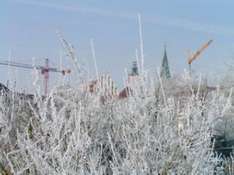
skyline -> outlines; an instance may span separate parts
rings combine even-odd
[[[187,69],[187,54],[188,50],[194,52],[209,39],[213,39],[214,43],[202,54],[200,59],[194,63],[193,67],[196,71],[206,75],[224,73],[226,68],[225,63],[229,63],[234,55],[233,51],[234,43],[234,26],[229,19],[231,8],[234,2],[228,1],[222,2],[209,0],[205,2],[200,1],[188,2],[184,0],[179,2],[161,1],[148,1],[148,3],[137,1],[135,3],[120,1],[116,2],[112,1],[108,2],[102,1],[94,2],[90,0],[84,1],[59,1],[59,3],[53,0],[48,1],[20,0],[7,0],[2,2],[3,4],[0,14],[3,24],[0,44],[1,58],[8,58],[10,49],[15,62],[32,63],[32,57],[37,58],[36,63],[43,64],[42,58],[49,58],[53,66],[59,66],[59,58],[61,51],[61,46],[58,38],[56,34],[56,30],[61,31],[67,40],[75,46],[78,57],[85,61],[94,75],[94,69],[90,45],[90,38],[94,39],[95,48],[98,68],[100,72],[107,72],[111,74],[114,80],[121,86],[125,68],[130,69],[132,62],[135,58],[135,51],[139,46],[139,42],[137,18],[137,14],[140,13],[142,17],[145,61],[145,68],[154,71],[160,67],[163,56],[163,48],[165,43],[167,46],[167,51],[170,67],[173,74],[181,73],[185,69]],[[22,70],[14,70],[17,81],[28,76],[19,88],[30,88],[32,77],[29,77],[29,72]],[[1,67],[0,71],[1,75],[1,82],[6,82],[7,76],[7,68]],[[70,60],[63,60],[65,68],[71,66]],[[56,76],[51,74],[51,79],[57,79]],[[51,84],[56,83],[51,80]]]

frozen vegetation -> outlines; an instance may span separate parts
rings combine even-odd
[[[121,174],[125,175],[132,174],[138,175],[145,174],[156,174],[165,175],[176,174],[181,175],[233,174],[231,156],[224,156],[214,149],[217,147],[215,136],[221,137],[225,132],[231,140],[231,136],[226,129],[227,123],[227,118],[232,119],[232,96],[230,88],[223,89],[218,87],[211,90],[202,79],[196,78],[191,79],[187,74],[178,78],[172,78],[168,80],[156,79],[152,81],[140,76],[134,82],[128,84],[128,97],[119,99],[118,95],[109,96],[107,92],[108,86],[101,87],[98,83],[95,91],[90,92],[89,86],[84,85],[82,88],[60,87],[55,88],[45,97],[37,93],[30,96],[9,91],[5,88],[1,88],[0,105],[0,173],[5,175],[16,174],[48,175],[101,174]]]
[[[68,56],[72,59],[77,72],[78,87],[62,86],[55,87],[44,97],[40,92],[40,88],[38,84],[38,74],[35,74],[35,93],[31,95],[17,93],[1,85],[0,90],[0,173],[4,175],[25,175],[29,174],[36,175],[90,175],[131,175],[155,175],[196,175],[219,174],[234,174],[232,148],[234,144],[233,125],[233,105],[232,84],[226,80],[220,87],[209,87],[205,79],[186,73],[177,77],[171,77],[165,50],[162,67],[161,74],[149,77],[143,68],[143,41],[141,45],[141,68],[138,61],[134,66],[132,74],[127,78],[124,90],[118,92],[109,76],[99,75],[96,67],[96,78],[89,80],[86,70],[78,61],[72,46],[60,36],[61,41]],[[94,61],[96,55],[93,49]],[[140,67],[140,73],[136,68]]]

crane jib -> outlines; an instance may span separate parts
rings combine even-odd
[[[56,68],[52,67],[49,67],[49,61],[50,60],[46,59],[45,66],[35,66],[28,64],[14,62],[8,61],[4,61],[0,62],[0,65],[16,67],[20,68],[31,69],[36,69],[41,71],[41,75],[42,73],[44,77],[45,82],[44,80],[44,85],[45,95],[47,95],[48,86],[49,72],[61,73],[63,75],[69,74],[71,71],[70,69],[64,70],[60,70]]]
[[[190,57],[189,56],[188,63],[190,66],[192,62],[196,59],[197,59],[200,54],[214,41],[212,40],[210,40],[205,44],[198,50]]]

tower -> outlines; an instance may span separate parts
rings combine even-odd
[[[166,47],[165,45],[164,50],[164,54],[161,66],[161,70],[160,75],[162,79],[167,79],[171,78],[170,70],[167,56]]]
[[[137,63],[138,62],[134,61],[132,67],[132,71],[130,75],[133,76],[138,76],[139,75]]]
[[[131,71],[128,75],[128,83],[136,83],[139,79],[139,74],[138,65],[136,61],[134,61],[132,65]]]

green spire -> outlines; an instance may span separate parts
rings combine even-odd
[[[161,73],[160,74],[161,78],[166,79],[172,78],[171,77],[170,70],[167,56],[166,47],[165,45],[164,48],[164,54],[161,67]]]

